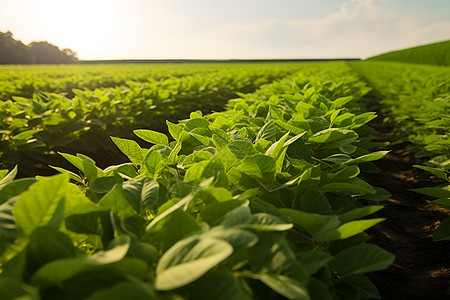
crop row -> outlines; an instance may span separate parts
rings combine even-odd
[[[384,219],[365,217],[383,208],[379,205],[363,205],[381,201],[389,195],[386,191],[370,185],[361,178],[360,171],[374,171],[373,161],[382,157],[387,152],[375,151],[380,145],[369,140],[371,131],[365,124],[376,117],[373,112],[365,112],[358,100],[370,90],[352,72],[345,63],[306,67],[295,75],[262,87],[255,92],[229,102],[226,111],[204,115],[197,111],[179,123],[166,122],[170,136],[148,129],[133,130],[136,136],[153,145],[149,148],[142,147],[133,140],[112,136],[113,141],[131,162],[101,169],[86,155],[60,154],[80,171],[72,172],[59,168],[61,175],[13,180],[16,170],[2,170],[0,209],[0,293],[10,299],[24,295],[58,299],[121,299],[283,299],[379,299],[378,291],[364,274],[388,267],[394,259],[393,255],[368,242],[370,236],[364,232]]]
[[[399,63],[375,62],[359,62],[352,65],[356,70],[362,74],[375,89],[385,115],[390,122],[394,124],[396,134],[400,138],[412,142],[412,149],[418,157],[426,159],[425,165],[415,166],[426,171],[443,182],[439,186],[415,189],[416,192],[439,199],[432,201],[450,209],[450,108],[450,67],[441,67],[414,65]],[[436,240],[450,240],[450,216],[441,222],[441,224],[432,236]]]
[[[245,69],[244,72],[267,73],[269,67],[258,64],[253,65],[243,64],[180,64],[123,64],[121,65],[56,65],[47,66],[43,65],[35,66],[0,66],[0,100],[8,100],[15,96],[30,98],[36,93],[50,92],[57,93],[62,93],[69,98],[74,97],[72,89],[87,89],[91,90],[104,87],[114,87],[126,84],[127,81],[142,82],[150,82],[193,75],[201,75],[211,73],[216,73],[231,72],[238,73]],[[274,71],[274,75],[286,75],[296,69],[295,65],[280,64],[275,66],[271,64],[270,69]]]
[[[229,67],[219,71],[166,79],[158,81],[152,80],[141,82],[128,81],[126,85],[92,90],[73,90],[74,97],[70,98],[54,93],[33,94],[33,98],[13,97],[13,100],[0,101],[0,164],[8,168],[18,164],[21,174],[30,176],[40,172],[46,172],[46,165],[58,163],[55,157],[56,151],[63,151],[73,153],[82,152],[92,156],[101,164],[106,165],[120,161],[120,155],[109,138],[110,135],[128,135],[133,129],[140,128],[165,129],[164,120],[176,121],[189,116],[189,112],[196,109],[206,112],[223,109],[228,99],[236,97],[236,92],[250,92],[265,84],[301,68],[297,66],[275,67],[268,72],[268,67],[252,67],[245,69]]]

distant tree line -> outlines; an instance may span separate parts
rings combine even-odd
[[[24,44],[20,41],[15,40],[12,33],[8,31],[7,33],[0,32],[0,64],[62,64],[79,62],[76,53],[71,50],[66,48],[61,50],[56,46],[47,42],[48,41],[33,42],[28,45]]]

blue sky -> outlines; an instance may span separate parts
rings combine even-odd
[[[63,48],[68,47],[75,51],[81,59],[197,58],[210,59],[253,58],[308,58],[365,57],[392,50],[438,41],[450,39],[450,1],[446,0],[279,0],[231,0],[225,1],[197,0],[0,0],[0,31],[12,31],[15,38],[27,43],[36,40],[46,40]]]

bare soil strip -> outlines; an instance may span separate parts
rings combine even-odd
[[[393,195],[381,203],[386,207],[376,215],[387,219],[368,232],[373,236],[372,241],[396,255],[396,259],[391,267],[386,270],[372,273],[370,277],[379,290],[383,299],[407,299],[412,300],[416,299],[427,300],[450,299],[450,241],[436,242],[432,240],[433,232],[444,218],[449,215],[450,211],[440,206],[426,201],[432,199],[407,190],[422,187],[436,185],[440,182],[434,179],[430,180],[429,174],[413,167],[413,165],[423,163],[407,150],[409,143],[398,140],[391,143],[388,149],[392,151],[376,164],[381,172],[374,174],[370,174],[368,179],[374,185],[387,190]],[[392,127],[382,122],[383,118],[381,115],[370,124],[376,131],[374,139],[378,141],[390,141],[392,137]]]

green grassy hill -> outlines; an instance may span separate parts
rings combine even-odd
[[[435,65],[450,66],[450,40],[446,41],[424,45],[406,49],[394,51],[371,57],[366,60],[372,60],[393,61],[413,63]]]

